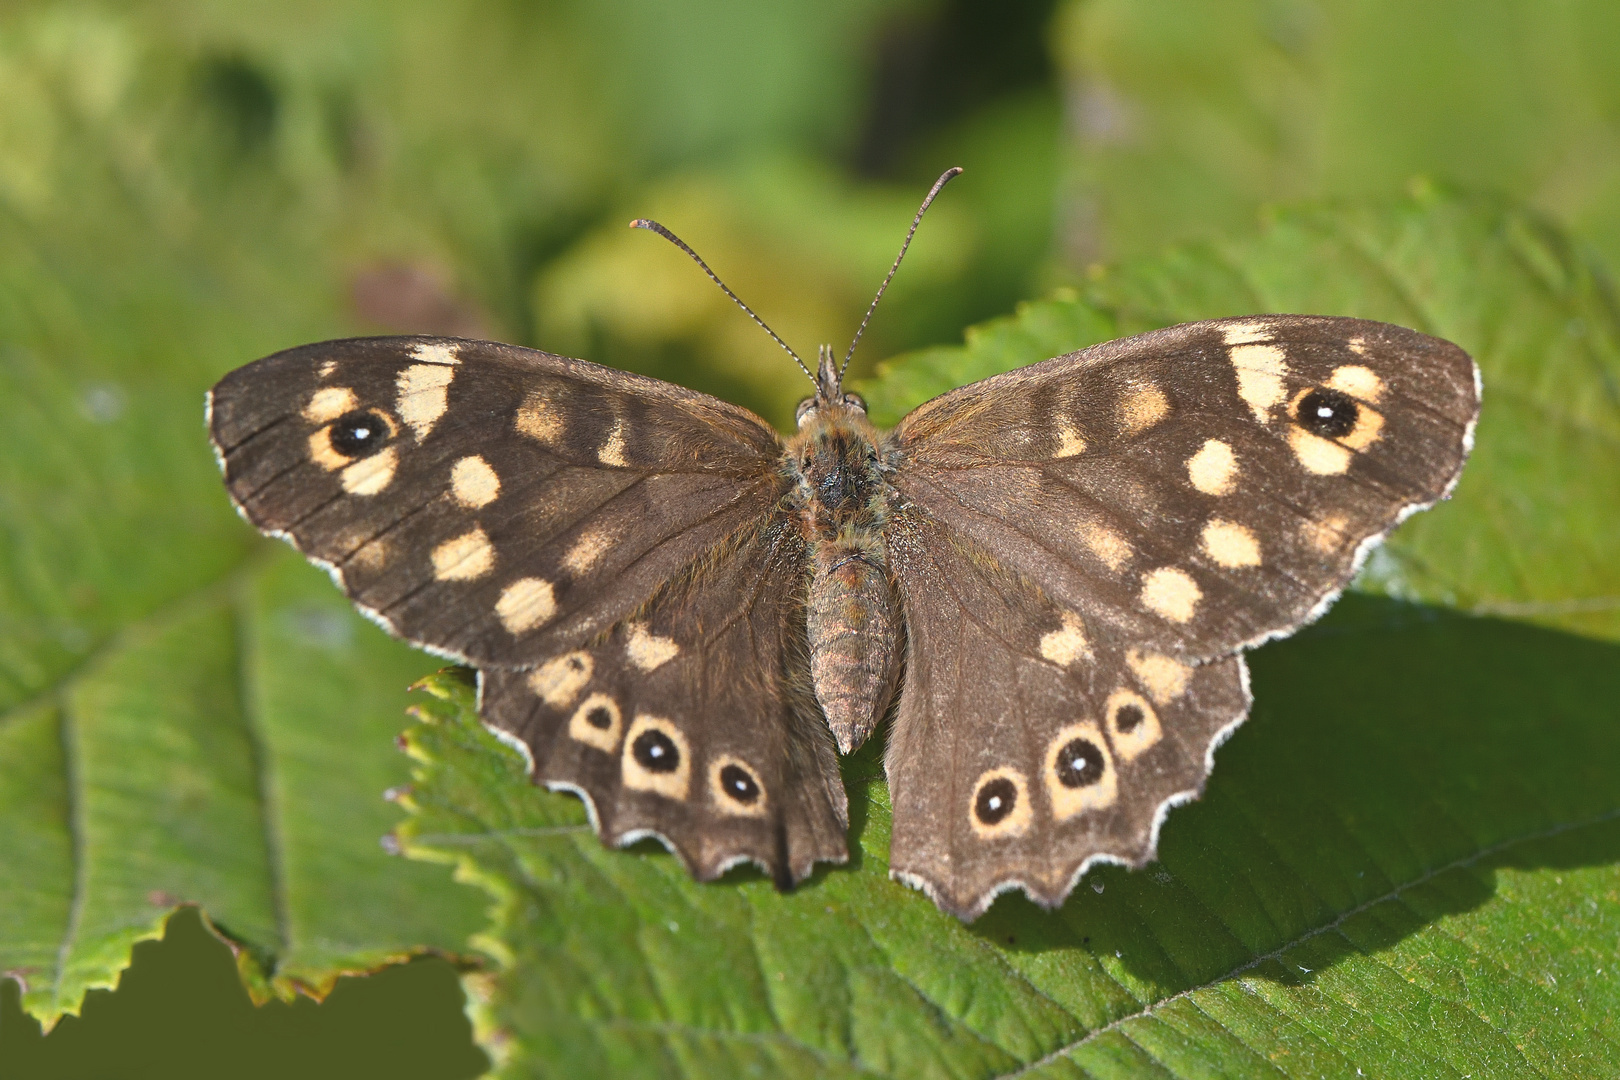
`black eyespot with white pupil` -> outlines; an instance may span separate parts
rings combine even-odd
[[[760,798],[760,786],[747,770],[736,764],[727,764],[720,771],[719,778],[722,791],[732,799],[745,805],[751,805]]]
[[[331,426],[329,438],[333,449],[346,457],[365,457],[381,449],[390,437],[390,429],[386,420],[377,412],[370,410],[357,410],[339,417]]]
[[[634,741],[631,748],[634,758],[641,767],[652,773],[672,773],[678,769],[680,762],[680,751],[672,739],[662,731],[651,729],[642,732]]]
[[[1016,807],[1018,796],[1017,788],[1011,779],[1004,776],[991,779],[981,786],[975,798],[974,812],[979,821],[988,826],[996,825],[1008,817]]]
[[[1097,783],[1102,777],[1106,769],[1106,762],[1100,749],[1089,740],[1076,737],[1063,746],[1056,758],[1055,769],[1059,782],[1069,788],[1085,787]],[[1134,706],[1128,706],[1121,709],[1116,721],[1125,731],[1125,714],[1129,711],[1134,711],[1137,719],[1131,724],[1140,723],[1142,713]]]
[[[1344,393],[1328,388],[1317,388],[1311,390],[1300,399],[1296,412],[1296,419],[1303,428],[1315,435],[1330,438],[1341,438],[1354,430],[1359,416],[1359,407],[1353,399]]]
[[[586,722],[595,728],[605,731],[611,728],[613,720],[612,712],[605,706],[597,705],[586,712],[585,717]]]

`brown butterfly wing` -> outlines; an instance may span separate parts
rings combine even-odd
[[[1060,902],[1089,860],[1102,858],[1137,864],[1151,858],[1164,811],[1202,789],[1216,744],[1247,713],[1248,697],[1240,649],[1314,618],[1347,583],[1369,541],[1450,491],[1466,457],[1478,408],[1477,370],[1461,349],[1406,329],[1348,319],[1274,316],[1191,324],[1099,346],[952,391],[911,413],[889,438],[897,511],[889,529],[889,557],[902,592],[909,639],[906,682],[886,761],[895,805],[891,869],[964,918],[974,918],[1000,890],[1019,886],[1044,905]]]
[[[627,620],[595,640],[526,672],[491,670],[483,674],[481,709],[486,722],[520,740],[531,756],[536,781],[583,795],[604,841],[619,846],[653,834],[677,852],[698,879],[712,879],[740,861],[753,861],[785,888],[808,875],[816,861],[846,861],[847,807],[833,742],[805,679],[804,543],[781,517],[762,527],[743,531],[679,574]]]
[[[971,921],[1002,891],[1017,886],[1045,907],[1060,904],[1086,866],[1099,858],[1137,865],[1152,858],[1162,810],[1201,792],[1214,746],[1246,713],[1249,700],[1240,656],[1198,665],[1147,650],[1083,638],[1071,615],[995,556],[913,507],[891,526],[890,557],[902,590],[908,634],[907,679],[885,760],[894,808],[890,863],[893,875],[928,892],[942,908]]]
[[[891,437],[900,462],[893,482],[903,497],[1000,556],[1083,620],[1092,633],[1197,657],[1214,658],[1298,626],[1344,587],[1367,541],[1446,494],[1461,472],[1479,405],[1476,368],[1457,346],[1404,328],[1360,320],[1306,316],[1271,316],[1193,323],[1105,344],[982,381],[932,400],[905,418]]]
[[[527,349],[491,343],[432,338],[377,338],[320,343],[276,354],[228,374],[210,393],[210,431],[232,497],[247,520],[327,566],[352,599],[387,628],[412,642],[475,665],[530,666],[613,626],[707,549],[766,514],[781,492],[774,469],[781,446],[775,432],[746,410],[669,384]]]

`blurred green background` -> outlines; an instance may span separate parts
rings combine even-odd
[[[22,355],[112,355],[170,370],[195,364],[199,385],[269,350],[348,333],[435,332],[494,337],[629,368],[723,395],[786,425],[803,378],[674,248],[624,223],[654,216],[688,240],[801,354],[847,341],[930,181],[951,164],[967,169],[932,212],[854,363],[858,375],[892,353],[958,340],[964,327],[1163,245],[1246,231],[1269,203],[1393,197],[1421,180],[1521,199],[1614,266],[1620,243],[1620,6],[1609,0],[1013,0],[792,0],[364,2],[8,3],[0,16],[0,361],[26,393]],[[226,1059],[239,1075],[335,1074],[389,1062],[393,1076],[469,1076],[481,1070],[449,965],[429,960],[343,984],[326,1003],[252,1009],[232,995],[231,956],[185,916],[162,943],[142,946],[117,993],[99,992],[47,1037],[20,1013],[13,985],[0,992],[0,1076],[217,1075]],[[82,408],[116,413],[141,387],[125,370],[120,384],[90,383]],[[12,654],[0,655],[7,701],[24,699],[35,676]],[[201,439],[200,415],[175,419],[179,437]]]

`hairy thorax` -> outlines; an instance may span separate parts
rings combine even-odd
[[[899,609],[884,555],[882,530],[888,520],[890,490],[884,477],[880,437],[860,408],[842,404],[827,404],[806,417],[799,432],[787,445],[783,464],[794,485],[791,497],[802,534],[810,545],[813,561],[807,606],[807,625],[812,685],[841,751],[847,754],[862,744],[885,714],[898,680],[902,631]]]

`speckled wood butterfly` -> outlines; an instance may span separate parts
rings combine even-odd
[[[968,920],[1010,887],[1056,906],[1094,861],[1147,862],[1167,809],[1200,793],[1216,746],[1245,717],[1250,701],[1242,651],[1316,618],[1348,582],[1366,551],[1401,519],[1448,494],[1467,456],[1480,398],[1475,364],[1455,345],[1400,327],[1346,318],[1271,315],[1191,323],[1099,345],[947,392],[879,433],[827,350],[788,440],[747,410],[674,385],[546,353],[488,342],[413,336],[336,341],[283,351],[231,373],[211,391],[209,427],[231,495],[247,520],[322,564],[363,611],[406,641],[480,669],[480,715],[527,756],[535,781],[580,795],[607,844],[659,837],[702,880],[753,861],[785,888],[847,853],[847,805],[834,751],[853,752],[894,708],[885,761],[893,808],[891,874]]]

